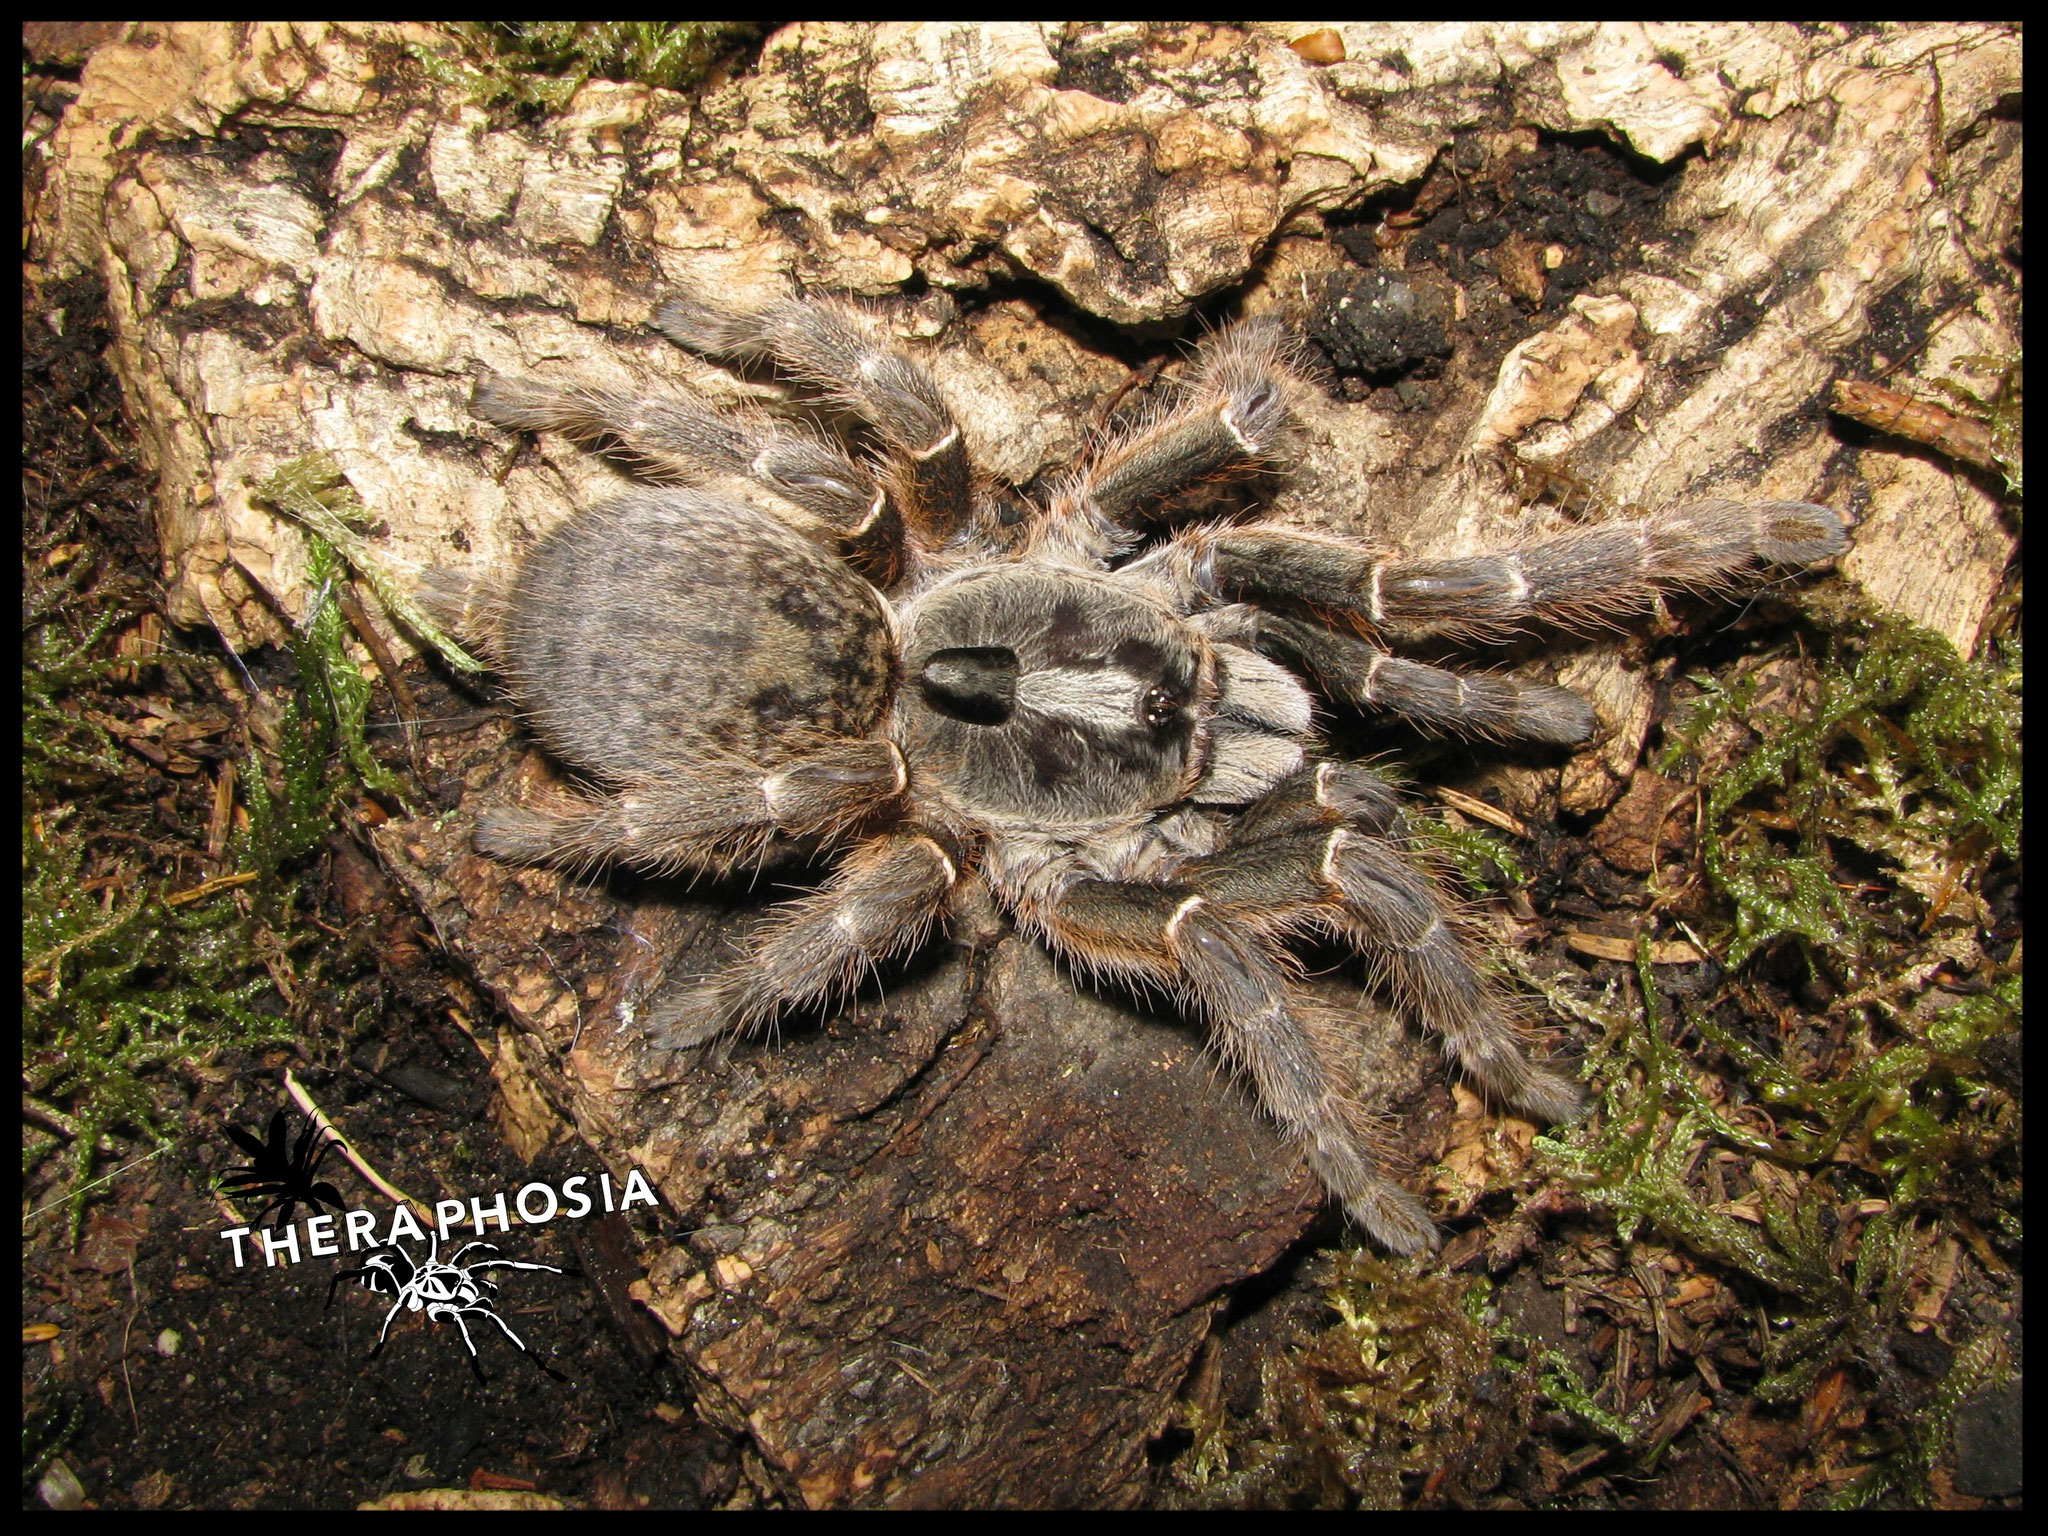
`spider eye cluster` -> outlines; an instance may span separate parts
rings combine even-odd
[[[1161,685],[1154,685],[1145,692],[1142,702],[1142,715],[1146,724],[1155,729],[1168,725],[1179,715],[1182,705],[1170,690]]]

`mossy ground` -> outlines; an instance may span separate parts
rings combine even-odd
[[[1380,1506],[1516,1502],[1969,1507],[1973,1490],[1950,1445],[1959,1407],[2012,1378],[2023,1227],[2019,1057],[2021,812],[2020,637],[2008,624],[1969,662],[1936,636],[1866,608],[1837,579],[1806,591],[1784,632],[1681,684],[1654,763],[1657,804],[1697,807],[1683,838],[1652,827],[1659,854],[1641,881],[1598,862],[1617,837],[1543,839],[1544,885],[1603,892],[1635,939],[1601,938],[1568,956],[1556,924],[1531,923],[1509,963],[1551,1016],[1581,1027],[1593,1112],[1542,1137],[1490,1130],[1491,1179],[1436,1265],[1390,1263],[1339,1247],[1309,1260],[1297,1285],[1315,1304],[1237,1363],[1237,1397],[1198,1370],[1175,1431],[1163,1488],[1173,1503]],[[1491,835],[1468,828],[1443,841],[1467,877],[1485,883],[1528,859],[1483,856]],[[1442,1172],[1473,1151],[1455,1132],[1437,1187],[1466,1187]]]

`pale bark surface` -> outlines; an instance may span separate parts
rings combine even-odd
[[[1074,459],[1139,341],[1175,336],[1224,294],[1301,326],[1344,261],[1322,219],[1417,185],[1463,145],[1475,170],[1531,150],[1538,133],[1603,133],[1677,178],[1652,232],[1562,313],[1535,315],[1511,350],[1458,349],[1422,410],[1388,409],[1384,391],[1321,400],[1279,518],[1384,542],[1462,551],[1559,523],[1524,506],[1505,461],[1560,465],[1609,504],[1657,505],[1704,493],[1824,500],[1860,519],[1843,572],[1869,595],[1973,649],[2016,543],[1991,490],[1904,444],[1844,445],[1823,406],[1835,378],[1947,381],[1986,391],[2018,343],[2017,295],[1996,278],[2018,224],[2020,39],[2005,29],[1932,23],[1856,33],[1786,26],[1344,25],[1308,59],[1287,44],[1313,29],[802,24],[770,38],[756,70],[695,98],[594,81],[559,119],[519,128],[420,82],[402,54],[423,28],[151,25],[98,49],[56,134],[32,224],[32,256],[48,278],[93,268],[106,280],[123,386],[157,465],[171,617],[242,646],[280,639],[305,605],[303,540],[255,495],[281,463],[329,451],[376,518],[371,541],[389,571],[505,572],[534,538],[614,484],[612,470],[554,440],[523,454],[467,411],[483,371],[625,386],[680,380],[726,400],[742,387],[666,344],[647,321],[678,286],[765,300],[790,284],[870,295],[929,357],[980,462],[1016,484]],[[500,867],[470,851],[475,812],[549,769],[506,722],[434,751],[467,788],[452,814],[381,828],[379,850],[499,1008],[503,1124],[534,1147],[565,1117],[613,1167],[643,1167],[695,1236],[651,1255],[645,1295],[717,1416],[752,1433],[770,1469],[809,1502],[1078,1503],[1134,1497],[1145,1445],[1229,1286],[1271,1264],[1316,1216],[1319,1191],[1181,1023],[1085,993],[1014,936],[976,954],[943,948],[838,1019],[658,1080],[628,1021],[655,978],[709,963],[734,936],[730,900]],[[1635,771],[1651,716],[1647,686],[1610,647],[1578,647],[1559,676],[1600,708],[1602,743],[1549,775],[1500,771],[1510,806],[1604,810]],[[1370,1077],[1389,1106],[1424,1106],[1412,1150],[1428,1154],[1448,1109],[1434,1059],[1388,1021]],[[1907,360],[1886,316],[1940,314]],[[1443,291],[1454,325],[1502,295]]]

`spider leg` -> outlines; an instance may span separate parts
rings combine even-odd
[[[872,473],[841,450],[815,436],[789,431],[756,412],[720,412],[675,391],[641,395],[590,388],[557,388],[539,382],[492,376],[478,383],[471,406],[477,415],[511,432],[557,431],[583,446],[614,444],[641,479],[744,494],[745,487],[759,485],[838,535],[855,552],[892,568],[900,558],[901,520]]]
[[[1394,784],[1365,764],[1339,761],[1309,763],[1237,815],[1232,831],[1233,842],[1240,845],[1307,829],[1327,829],[1336,824],[1349,824],[1372,834],[1398,832],[1405,818],[1405,804]]]
[[[409,1298],[402,1287],[392,1307],[387,1313],[380,1330],[379,1339],[369,1358],[374,1359],[381,1351],[387,1341],[389,1329],[400,1310],[404,1308]]]
[[[1510,633],[1534,621],[1584,629],[1641,611],[1665,588],[1726,586],[1751,565],[1805,566],[1829,558],[1843,549],[1847,532],[1842,516],[1830,508],[1797,502],[1740,503],[1716,498],[1667,509],[1646,518],[1613,522],[1500,552],[1455,559],[1411,559],[1375,553],[1345,541],[1272,529],[1191,530],[1161,552],[1160,568],[1185,583],[1190,601],[1278,601],[1351,616],[1373,628],[1460,633],[1484,638]]]
[[[1091,456],[1076,487],[1080,499],[1106,524],[1130,527],[1191,484],[1236,478],[1274,464],[1294,418],[1288,396],[1296,381],[1287,363],[1287,333],[1277,321],[1266,319],[1240,323],[1205,340],[1183,391],[1173,404],[1117,436]]]
[[[524,1352],[527,1348],[519,1337],[493,1308],[486,1304],[479,1302],[465,1306],[449,1309],[457,1314],[468,1313],[479,1315],[495,1323],[514,1346]]]
[[[569,1274],[575,1272],[555,1266],[531,1262],[502,1259],[490,1259],[468,1266],[466,1271],[476,1283],[496,1289],[496,1283],[480,1278],[479,1271],[493,1267],[508,1267],[517,1269],[542,1271],[560,1274]]]
[[[463,1312],[473,1309],[442,1303],[428,1309],[428,1319],[430,1323],[438,1321],[443,1317],[455,1321],[468,1352],[470,1366],[479,1383],[487,1384],[489,1379],[482,1369],[477,1351],[463,1318]]]
[[[1056,948],[1085,965],[1135,979],[1184,987],[1208,1016],[1220,1054],[1250,1079],[1262,1104],[1300,1145],[1312,1167],[1357,1223],[1393,1252],[1408,1253],[1435,1245],[1436,1230],[1419,1199],[1383,1173],[1370,1151],[1371,1132],[1348,1069],[1356,1045],[1340,1018],[1308,1001],[1291,985],[1285,959],[1245,921],[1238,900],[1305,901],[1308,886],[1283,862],[1281,871],[1249,881],[1245,870],[1212,866],[1218,888],[1231,887],[1232,897],[1193,895],[1184,887],[1100,881],[1080,881],[1049,901],[1034,903],[1025,915]]]
[[[502,1317],[487,1305],[475,1305],[456,1310],[477,1313],[496,1323],[510,1342],[537,1367],[554,1380],[566,1383],[569,1379],[566,1375],[550,1367],[512,1330]]]
[[[765,855],[778,838],[838,838],[907,788],[907,771],[900,751],[890,742],[856,739],[822,747],[764,775],[759,770],[700,763],[692,773],[632,785],[608,797],[569,802],[558,807],[500,807],[480,817],[474,844],[485,855],[510,863],[551,863],[582,871],[613,860],[658,873],[728,871],[751,856]]]
[[[903,831],[879,837],[855,849],[821,891],[781,909],[754,940],[746,960],[724,974],[661,1001],[650,1016],[650,1031],[661,1049],[683,1049],[701,1045],[726,1028],[743,1031],[757,1027],[785,1006],[806,1004],[841,991],[877,962],[917,943],[937,915],[959,875],[954,858],[929,835]]]
[[[715,356],[764,356],[869,422],[897,459],[895,491],[906,522],[931,545],[941,545],[968,524],[974,512],[972,475],[960,430],[929,372],[895,346],[875,319],[847,302],[828,299],[789,299],[753,314],[726,310],[699,299],[672,299],[658,310],[655,325],[688,350]]]
[[[1455,924],[1440,887],[1395,843],[1340,827],[1322,839],[1321,872],[1341,896],[1342,926],[1347,935],[1385,964],[1398,998],[1422,1023],[1442,1036],[1446,1050],[1466,1073],[1497,1099],[1543,1120],[1568,1120],[1578,1114],[1583,1097],[1570,1081],[1529,1061],[1515,1017]]]
[[[1570,690],[1491,676],[1463,674],[1401,658],[1367,642],[1304,620],[1269,613],[1260,620],[1260,639],[1298,661],[1320,685],[1326,696],[1389,711],[1425,726],[1471,736],[1522,739],[1575,746],[1591,738],[1598,723],[1591,706]]]
[[[1399,808],[1384,783],[1354,765],[1318,764],[1285,781],[1252,809],[1254,838],[1182,863],[1167,884],[1078,881],[1048,900],[1026,904],[1025,915],[1054,946],[1085,965],[1155,984],[1185,984],[1215,1023],[1224,1055],[1247,1071],[1267,1108],[1300,1139],[1317,1169],[1358,1221],[1392,1249],[1412,1252],[1421,1207],[1374,1169],[1347,1082],[1343,1030],[1290,992],[1278,945],[1291,934],[1315,926],[1343,934],[1383,965],[1402,1004],[1439,1035],[1456,1063],[1496,1098],[1544,1120],[1569,1119],[1580,1108],[1581,1094],[1567,1079],[1528,1060],[1517,1021],[1455,924],[1443,893],[1399,844],[1373,830],[1399,835]]]
[[[366,1288],[374,1291],[376,1287],[370,1277],[376,1274],[384,1274],[389,1272],[381,1269],[373,1270],[367,1265],[355,1271],[338,1272],[332,1277],[326,1307],[331,1309],[336,1289],[345,1280],[363,1280]]]

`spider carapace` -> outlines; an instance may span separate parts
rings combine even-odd
[[[976,885],[1078,969],[1167,991],[1194,1011],[1353,1218],[1389,1249],[1413,1252],[1436,1238],[1423,1204],[1376,1165],[1355,1085],[1358,1022],[1308,995],[1290,945],[1304,934],[1332,936],[1364,953],[1454,1062],[1495,1100],[1547,1121],[1575,1114],[1581,1095],[1564,1076],[1530,1061],[1516,1015],[1448,898],[1412,848],[1400,796],[1368,767],[1321,754],[1312,697],[1470,735],[1577,744],[1595,732],[1594,712],[1565,689],[1435,668],[1391,653],[1394,638],[1433,631],[1485,642],[1531,626],[1587,626],[1646,610],[1662,587],[1731,587],[1762,567],[1811,565],[1843,548],[1844,519],[1824,506],[1708,500],[1468,558],[1412,559],[1322,535],[1235,521],[1161,527],[1156,514],[1190,486],[1285,469],[1305,384],[1279,323],[1249,320],[1205,341],[1176,397],[1107,441],[1020,520],[1015,500],[977,475],[940,389],[867,312],[843,300],[791,298],[754,313],[674,301],[657,318],[672,340],[709,357],[764,358],[869,429],[880,452],[865,458],[822,431],[668,392],[647,397],[495,378],[478,389],[478,414],[512,431],[556,430],[624,457],[647,485],[570,518],[503,585],[437,594],[495,659],[546,746],[605,791],[584,800],[488,811],[477,846],[505,861],[719,874],[785,855],[845,850],[816,894],[778,908],[729,972],[671,985],[646,1011],[656,1043],[681,1050],[842,990],[885,957],[920,943]]]

